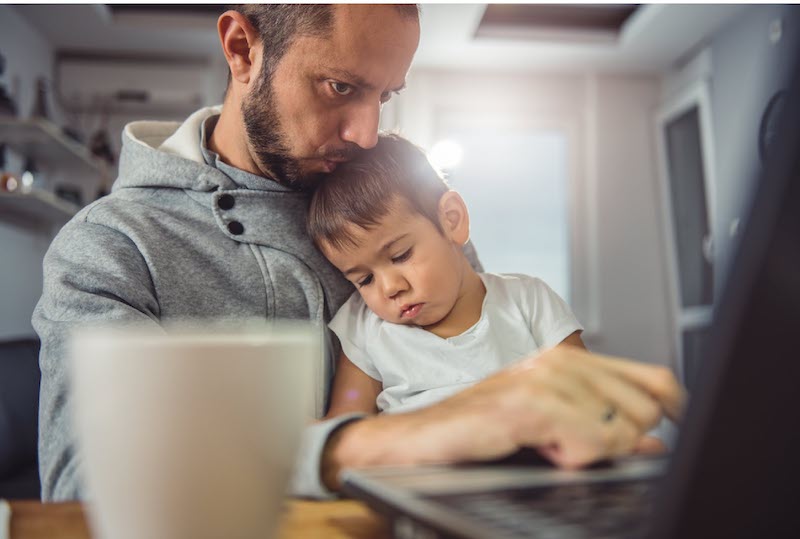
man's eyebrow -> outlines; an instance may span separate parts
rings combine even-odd
[[[374,90],[375,86],[366,81],[363,77],[346,70],[333,68],[329,70],[334,76],[345,79],[345,81],[368,90]],[[406,88],[406,80],[399,86],[390,90],[392,92],[399,92]]]

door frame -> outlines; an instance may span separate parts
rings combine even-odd
[[[713,138],[713,130],[710,91],[710,81],[706,78],[702,78],[687,86],[663,103],[656,113],[654,123],[657,147],[658,175],[660,187],[664,244],[667,263],[666,270],[670,317],[674,351],[678,373],[684,384],[688,378],[683,349],[683,337],[685,332],[706,327],[711,324],[713,312],[713,288],[712,293],[712,304],[683,308],[681,298],[681,285],[674,225],[672,193],[670,186],[666,129],[670,123],[692,108],[697,108],[700,136],[702,163],[706,196],[706,213],[708,221],[708,245],[704,250],[713,270],[716,257],[713,248],[714,228],[716,213],[716,165]]]

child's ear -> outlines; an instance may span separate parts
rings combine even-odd
[[[458,245],[465,245],[469,239],[469,214],[465,203],[461,196],[456,192],[451,190],[443,194],[439,202],[439,210],[440,220],[445,236]]]

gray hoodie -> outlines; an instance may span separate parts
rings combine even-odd
[[[163,321],[225,317],[229,319],[265,318],[308,319],[327,323],[354,289],[314,247],[304,231],[309,195],[288,189],[273,181],[231,167],[217,160],[209,165],[201,136],[206,120],[220,113],[219,106],[198,110],[182,124],[170,122],[134,122],[124,128],[119,177],[111,194],[82,209],[56,236],[44,260],[44,290],[33,316],[33,324],[42,341],[40,367],[42,371],[39,422],[39,461],[43,500],[66,500],[84,497],[80,465],[69,417],[70,396],[65,358],[65,339],[71,327],[94,322],[143,322],[157,324]],[[332,430],[355,417],[349,416],[316,424],[306,429],[292,484],[294,495],[323,497],[331,495],[320,483],[319,466],[321,451]],[[336,347],[328,345],[317,383],[317,415],[323,415]]]
[[[214,317],[314,319],[327,322],[354,289],[308,240],[304,230],[308,195],[287,189],[275,182],[240,171],[236,179],[205,163],[201,150],[201,124],[220,109],[199,110],[184,123],[138,122],[128,125],[124,132],[119,175],[112,194],[86,207],[63,228],[53,242],[44,260],[44,290],[33,316],[33,324],[42,341],[39,451],[42,494],[44,500],[63,500],[83,497],[79,461],[68,414],[70,401],[65,359],[65,337],[73,326],[94,322],[163,321]],[[307,429],[294,483],[296,494],[318,496],[324,494],[318,478],[319,453],[329,430],[340,422],[330,422]],[[318,414],[323,413],[325,382],[319,383]],[[329,346],[323,372],[330,372],[332,350]]]

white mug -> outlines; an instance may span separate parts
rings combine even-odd
[[[313,407],[314,370],[322,355],[321,332],[308,324],[291,323],[232,332],[229,327],[171,331],[94,328],[77,331],[71,340],[72,412],[87,491],[89,520],[95,537],[112,539],[171,538],[262,538],[274,535],[303,426],[307,424]]]

